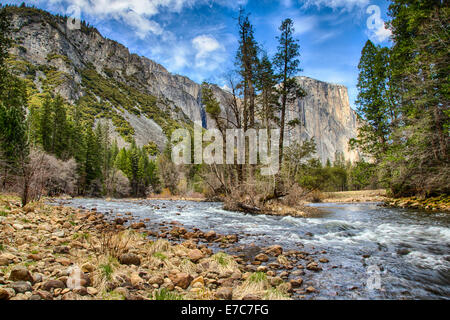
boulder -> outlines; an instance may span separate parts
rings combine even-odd
[[[306,288],[306,292],[309,293],[313,293],[317,291],[314,287],[310,286]]]
[[[319,267],[317,263],[313,261],[314,262],[310,262],[306,267],[306,269],[313,271],[320,271],[323,269]]]
[[[0,300],[9,300],[11,298],[12,294],[8,290],[4,288],[0,288]]]
[[[152,284],[157,284],[159,286],[163,284],[164,282],[164,278],[162,276],[158,275],[151,277],[148,281],[149,284],[154,285]]]
[[[33,283],[34,280],[31,274],[27,269],[26,267],[21,266],[17,266],[15,267],[14,267],[10,274],[9,280],[14,281],[28,281],[32,283]]]
[[[220,287],[216,292],[215,294],[216,298],[224,300],[232,300],[233,294],[233,289],[230,287]]]
[[[139,223],[133,223],[131,226],[132,229],[137,229],[135,230],[139,229],[144,228],[146,227],[145,223],[141,222],[137,222]]]
[[[293,288],[299,288],[303,283],[303,279],[301,278],[296,278],[298,279],[294,279],[290,280],[290,282]]]
[[[181,273],[171,274],[170,273],[169,278],[175,286],[182,287],[180,288],[184,289],[188,288],[193,279],[192,276],[186,273],[180,272]]]
[[[265,253],[269,255],[278,257],[279,256],[283,253],[283,250],[281,246],[277,245],[273,245],[267,248],[266,247]]]
[[[11,286],[17,294],[20,293],[24,293],[30,291],[32,291],[32,287],[30,282],[26,281],[15,281]]]
[[[133,287],[140,287],[144,282],[144,280],[140,277],[138,273],[134,273],[130,276],[130,280]]]
[[[266,262],[270,259],[269,258],[266,254],[262,253],[258,254],[255,258],[256,261],[265,262]]]
[[[200,276],[196,278],[191,282],[191,286],[196,287],[203,287],[205,283],[204,280],[203,276]]]
[[[42,289],[46,291],[51,291],[51,289],[63,289],[66,287],[64,283],[62,281],[58,280],[49,280],[43,284]]]
[[[204,254],[198,249],[194,249],[189,252],[188,257],[191,261],[196,262],[197,262],[204,257]]]
[[[141,263],[140,257],[135,254],[130,253],[126,253],[119,256],[119,261],[121,264],[130,265],[135,265],[139,266]]]
[[[215,239],[217,236],[216,232],[212,231],[208,231],[210,232],[207,232],[204,236],[207,241],[211,241]]]

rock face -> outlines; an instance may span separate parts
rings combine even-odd
[[[341,153],[347,160],[355,161],[359,159],[359,154],[355,151],[350,151],[348,147],[349,140],[357,136],[358,122],[356,112],[351,109],[349,102],[348,91],[345,86],[325,82],[306,77],[297,77],[297,81],[306,92],[307,96],[290,104],[287,109],[287,122],[298,119],[300,123],[291,130],[286,132],[288,143],[296,141],[314,138],[317,146],[317,153],[323,164],[329,159],[333,161],[337,153]]]
[[[17,44],[11,51],[19,70],[28,65],[32,66],[32,73],[21,70],[21,75],[32,81],[37,90],[42,92],[47,82],[58,80],[53,89],[71,103],[76,104],[80,99],[90,95],[105,105],[102,110],[108,109],[109,115],[113,114],[118,116],[132,127],[137,144],[141,146],[154,141],[161,151],[167,143],[167,133],[161,121],[161,116],[145,113],[143,106],[136,106],[137,112],[131,111],[116,101],[104,101],[94,89],[87,88],[84,81],[86,76],[83,72],[87,70],[96,74],[108,84],[115,83],[119,89],[122,84],[155,99],[155,104],[164,118],[172,119],[179,123],[191,123],[198,120],[206,128],[213,125],[201,104],[201,86],[186,77],[169,73],[163,66],[147,58],[130,53],[126,47],[114,41],[104,38],[95,28],[84,26],[79,30],[69,30],[63,18],[54,16],[41,10],[16,8],[12,13],[13,36]],[[356,135],[357,124],[356,115],[349,105],[347,90],[344,86],[331,84],[300,76],[298,80],[307,92],[308,96],[291,104],[288,109],[288,120],[300,119],[300,125],[287,134],[287,143],[297,140],[315,137],[319,156],[323,162],[334,159],[336,152],[342,152],[347,160],[357,160],[357,154],[348,151],[348,140]],[[216,97],[222,104],[230,98],[230,94],[214,85],[213,90]],[[108,120],[111,127],[111,135],[118,140],[119,146],[125,145],[125,141],[119,133],[112,120]],[[105,121],[102,114],[98,114],[99,121]],[[50,77],[45,71],[51,69]]]

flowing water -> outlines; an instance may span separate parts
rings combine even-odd
[[[320,264],[324,271],[318,272],[306,271],[303,277],[306,285],[311,285],[318,289],[318,293],[306,297],[317,299],[450,299],[450,215],[443,213],[427,213],[418,211],[386,208],[374,203],[370,204],[321,204],[313,205],[325,211],[319,216],[312,218],[302,218],[246,215],[242,213],[224,211],[220,203],[150,200],[136,202],[128,201],[109,201],[94,199],[75,199],[61,203],[74,207],[94,208],[112,218],[117,213],[131,212],[136,219],[150,218],[149,228],[163,222],[178,221],[188,229],[197,228],[203,231],[213,230],[221,234],[239,234],[239,245],[266,247],[273,244],[281,244],[285,250],[293,249],[309,252],[316,258],[326,257],[330,263]]]

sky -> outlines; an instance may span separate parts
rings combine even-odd
[[[390,31],[385,29],[384,22],[388,20],[387,14],[388,0],[382,0],[49,0],[19,1],[9,0],[1,3],[19,4],[23,2],[56,13],[79,17],[97,28],[103,36],[115,40],[129,48],[132,53],[147,57],[161,64],[172,73],[186,76],[197,82],[207,81],[215,83],[226,88],[226,75],[235,68],[234,64],[238,42],[237,17],[241,6],[250,14],[250,20],[254,27],[256,41],[272,57],[277,49],[278,29],[283,19],[290,18],[294,21],[295,35],[300,45],[300,75],[347,86],[349,90],[350,104],[354,109],[357,92],[358,64],[362,48],[368,39],[379,45],[390,46]]]

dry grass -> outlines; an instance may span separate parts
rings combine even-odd
[[[381,189],[379,190],[370,190],[352,191],[336,192],[332,192],[324,193],[324,197],[321,201],[328,202],[370,202],[383,201],[387,194],[385,189]]]
[[[258,297],[264,300],[290,300],[290,297],[287,291],[288,288],[287,283],[280,284],[277,288],[273,288],[268,277],[265,273],[261,272],[256,272],[249,275],[245,281],[239,286],[235,289],[233,297],[235,299],[241,299],[247,295],[253,295]]]

